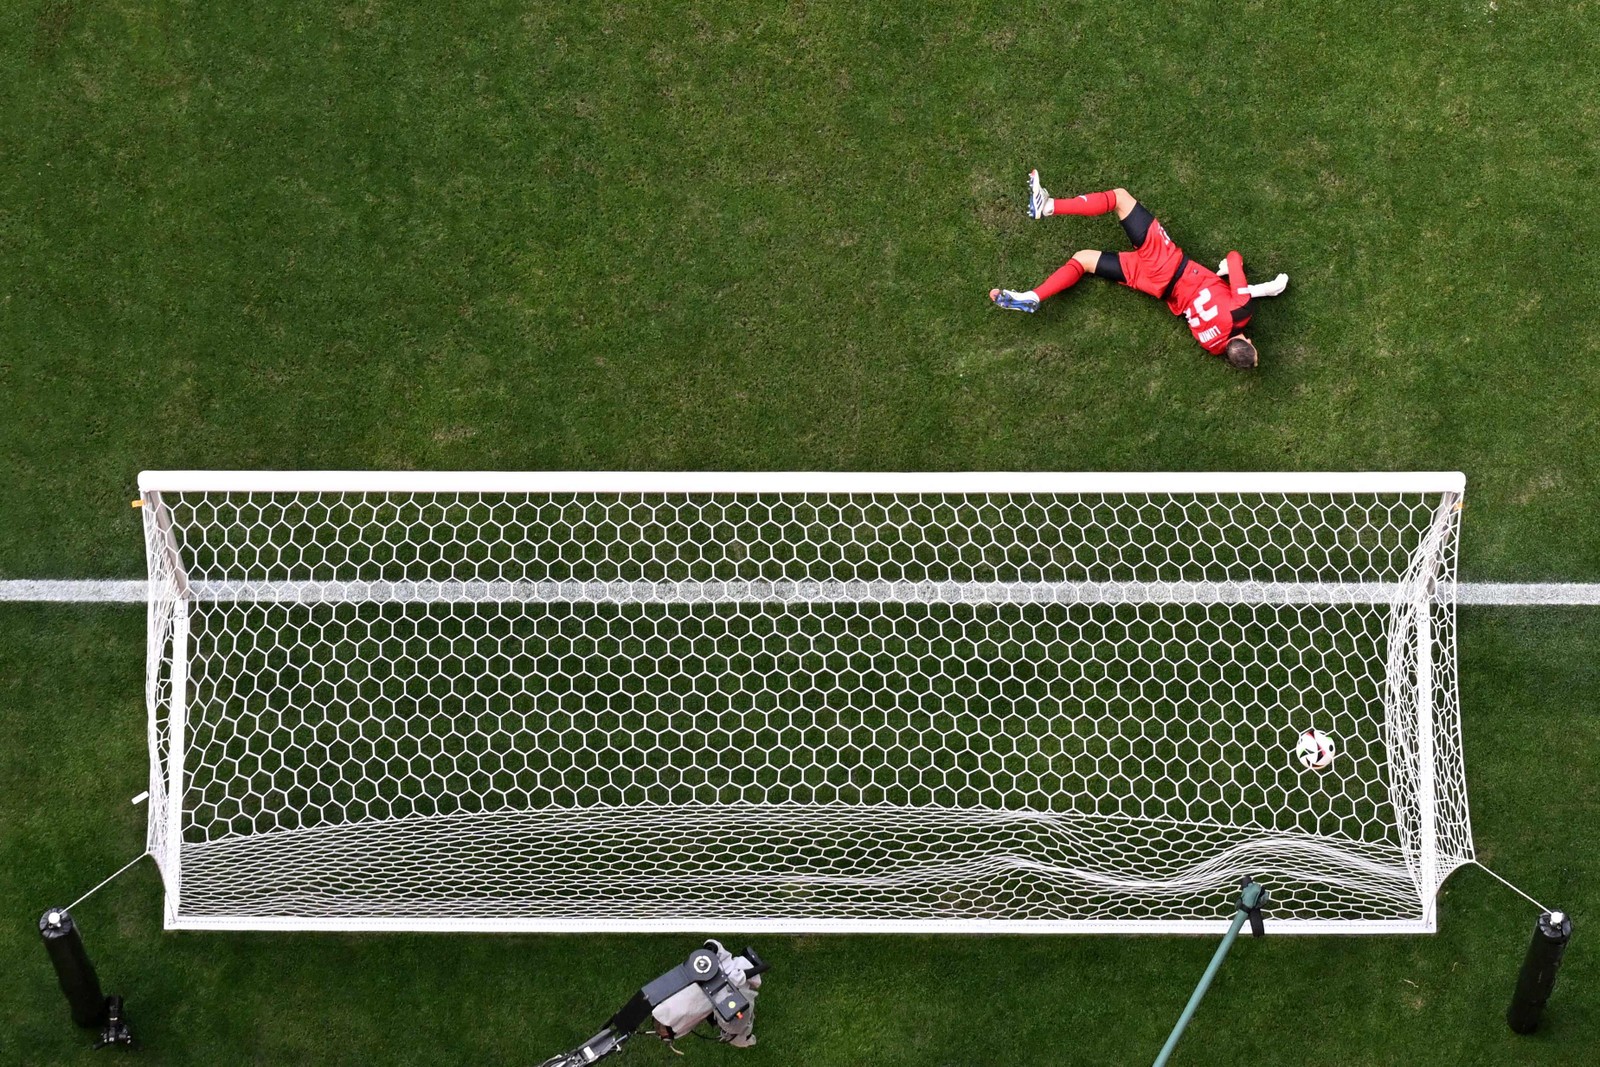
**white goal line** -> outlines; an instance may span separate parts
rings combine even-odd
[[[1082,603],[1390,604],[1399,587],[1393,583],[1181,583],[822,581],[743,581],[586,582],[580,581],[412,582],[195,582],[190,591],[198,600],[300,603],[370,601],[395,602],[706,603],[965,603],[977,604]],[[147,583],[142,580],[86,580],[0,579],[0,602],[141,603],[147,599]],[[1458,604],[1505,606],[1600,606],[1600,583],[1509,583],[1461,582],[1454,587]],[[1449,586],[1441,586],[1439,593],[1448,599]]]

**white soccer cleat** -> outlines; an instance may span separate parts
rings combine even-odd
[[[1052,199],[1049,193],[1041,186],[1037,168],[1029,171],[1029,199],[1028,214],[1030,218],[1037,220],[1051,214]]]
[[[1041,303],[1040,298],[1024,292],[1018,292],[1005,289],[995,289],[990,292],[990,299],[1001,308],[1031,313],[1037,312]]]

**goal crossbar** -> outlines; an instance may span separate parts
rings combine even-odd
[[[1352,494],[1463,493],[1466,477],[1460,472],[1086,472],[1044,473],[994,472],[635,472],[341,471],[152,471],[139,474],[140,492],[163,490],[175,492],[451,494],[796,494],[997,495]]]

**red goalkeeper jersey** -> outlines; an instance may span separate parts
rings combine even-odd
[[[1174,282],[1166,304],[1174,314],[1184,316],[1196,340],[1209,354],[1222,355],[1230,338],[1243,329],[1252,315],[1251,299],[1247,291],[1241,257],[1237,251],[1230,251],[1227,257],[1229,275],[1226,279],[1191,259]]]

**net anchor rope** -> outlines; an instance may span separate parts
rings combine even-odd
[[[1547,914],[1551,911],[1530,895],[1511,882],[1500,875],[1479,860],[1475,858],[1470,862],[1487,873],[1493,878],[1533,905],[1542,913]]]
[[[129,870],[145,857],[152,854],[147,850],[140,854],[67,906],[65,910],[70,911],[91,897],[100,890]]]

